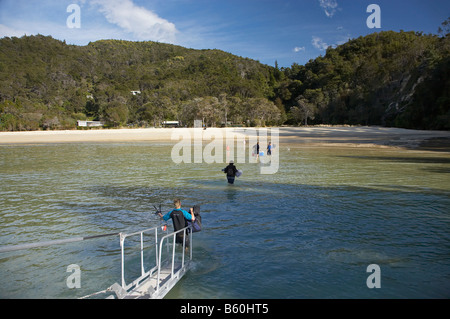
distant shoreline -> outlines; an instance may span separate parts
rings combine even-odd
[[[312,126],[308,127],[279,127],[279,143],[297,144],[307,146],[323,146],[330,147],[334,146],[361,147],[396,147],[400,148],[450,152],[450,131],[430,131],[395,128],[360,126]],[[168,142],[175,143],[177,139],[171,140],[172,132],[181,129],[163,128],[125,128],[123,129],[102,129],[80,130],[33,131],[11,132],[0,132],[0,145],[23,144],[75,143],[98,142],[141,142],[150,141]],[[229,131],[239,137],[247,136],[247,132],[251,132],[251,128],[237,127],[239,128],[208,128],[208,134],[220,130],[224,137]],[[270,128],[268,128],[268,137],[270,140]]]

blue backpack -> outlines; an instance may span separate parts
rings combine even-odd
[[[192,232],[197,232],[201,231],[202,227],[200,212],[200,206],[198,205],[194,205],[193,208],[195,218],[194,222],[190,221],[188,221],[188,226],[191,226]]]

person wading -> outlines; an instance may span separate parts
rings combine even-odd
[[[233,160],[232,159],[229,163],[229,165],[222,170],[227,175],[227,179],[229,184],[233,184],[236,176],[236,172],[238,171],[235,165]]]
[[[174,231],[180,230],[188,226],[188,221],[194,221],[195,217],[191,208],[189,213],[186,211],[181,209],[181,199],[174,199],[173,203],[174,203],[175,208],[163,216],[159,211],[158,215],[166,221],[171,218],[173,223]],[[184,232],[180,232],[176,234],[176,243],[183,244]],[[186,249],[189,248],[189,237],[186,235],[185,244]]]

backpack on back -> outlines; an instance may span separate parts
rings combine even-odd
[[[200,211],[200,206],[198,205],[194,205],[193,208],[193,210],[195,218],[194,222],[190,221],[188,221],[188,225],[192,227],[192,232],[197,232],[201,231],[202,227]]]

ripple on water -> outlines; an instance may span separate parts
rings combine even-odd
[[[229,186],[221,170],[222,164],[175,164],[170,161],[171,146],[146,143],[111,143],[26,146],[10,146],[1,156],[0,176],[2,180],[0,221],[2,226],[1,244],[12,244],[120,231],[134,231],[158,224],[153,205],[162,204],[164,212],[170,210],[173,197],[180,197],[185,208],[197,204],[201,205],[204,229],[195,235],[193,267],[167,298],[266,298],[367,298],[378,297],[397,298],[448,297],[450,293],[449,263],[450,237],[450,186],[445,174],[437,173],[448,168],[449,161],[430,159],[429,155],[405,153],[401,151],[360,149],[349,150],[292,147],[280,157],[280,171],[274,175],[259,175],[259,167],[248,163],[240,164],[245,174]],[[91,241],[10,253],[0,256],[2,297],[77,297],[101,290],[120,280],[120,256],[118,238],[110,237]],[[382,270],[383,288],[375,293],[365,285],[367,277],[366,268],[371,263],[379,264]],[[83,279],[82,288],[76,291],[66,288],[67,266],[74,263],[81,266]],[[133,256],[126,268],[132,273],[135,269]]]

